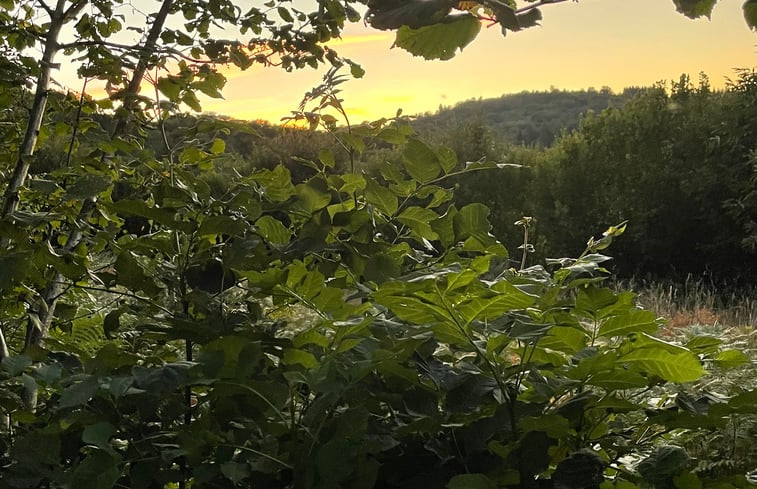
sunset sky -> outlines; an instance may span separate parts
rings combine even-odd
[[[734,77],[734,68],[757,68],[757,33],[749,30],[742,17],[741,0],[720,0],[710,20],[690,20],[676,12],[672,0],[582,0],[544,6],[542,25],[503,37],[498,27],[484,28],[476,40],[451,61],[426,61],[392,46],[395,33],[373,30],[360,23],[351,25],[333,47],[343,56],[353,59],[366,69],[366,77],[343,84],[345,104],[353,123],[393,115],[401,107],[406,115],[436,110],[439,106],[479,97],[487,98],[525,91],[611,87],[614,91],[629,86],[648,86],[658,81],[675,79],[687,72],[696,82],[699,72],[707,72],[714,87],[722,87],[727,77]],[[203,108],[207,111],[243,119],[264,119],[277,122],[296,108],[304,93],[321,81],[323,70],[310,69],[287,73],[277,68],[256,67],[245,72],[222,70],[229,80],[224,91],[225,100],[203,100]]]

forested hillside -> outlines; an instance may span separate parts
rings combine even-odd
[[[520,244],[521,230],[512,224],[525,215],[535,219],[532,235],[535,258],[571,255],[577,251],[599,222],[603,227],[628,219],[631,232],[614,246],[615,270],[623,276],[643,275],[659,279],[683,280],[691,274],[722,282],[745,282],[757,271],[754,150],[757,140],[756,74],[748,70],[737,73],[725,91],[712,91],[705,78],[694,84],[687,75],[665,86],[629,89],[617,96],[609,91],[560,91],[507,95],[498,99],[469,101],[433,114],[404,119],[406,123],[432,143],[451,147],[462,162],[484,160],[522,165],[458,178],[456,198],[459,203],[483,202],[491,208],[495,234],[513,250]],[[223,188],[225,176],[234,172],[248,174],[257,169],[285,164],[297,182],[313,175],[313,169],[299,163],[303,160],[317,161],[320,149],[334,140],[328,133],[261,123],[229,123],[227,131],[197,136],[209,140],[217,136],[225,141],[226,153],[219,164],[225,169],[207,178],[216,188]],[[373,142],[363,151],[359,170],[372,176],[383,161],[403,158],[385,144]],[[168,141],[179,141],[203,124],[197,117],[171,118],[164,123]],[[152,131],[148,143],[159,156],[167,156],[160,132]],[[334,152],[335,167],[345,169],[349,166],[349,153],[338,148]],[[525,119],[539,133],[541,138],[532,139],[522,131]]]
[[[451,130],[473,124],[479,124],[487,127],[498,141],[525,145],[548,146],[564,131],[570,131],[577,127],[581,115],[591,112],[596,113],[611,107],[621,107],[635,95],[643,91],[643,88],[628,88],[618,95],[606,87],[598,91],[593,89],[577,91],[552,90],[545,92],[524,92],[516,94],[508,94],[495,99],[481,99],[465,101],[450,107],[440,107],[436,113],[419,116],[413,125],[420,133],[431,136],[440,130]]]

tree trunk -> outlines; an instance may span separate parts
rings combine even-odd
[[[135,107],[141,83],[149,66],[150,57],[154,54],[158,40],[175,0],[164,0],[152,23],[149,33],[140,51],[139,61],[124,95],[124,108],[117,120],[111,139],[124,135],[128,126],[128,119]],[[41,343],[48,334],[54,316],[57,300],[64,291],[64,278],[60,273],[56,273],[43,295],[44,305],[39,312],[39,324],[29,321],[25,347]],[[74,226],[68,236],[64,250],[70,253],[83,239],[82,226]],[[96,198],[91,198],[84,201],[77,217],[77,222],[84,223],[95,208]]]
[[[12,177],[5,192],[2,212],[0,218],[5,218],[17,210],[19,203],[19,190],[25,183],[43,119],[49,92],[52,70],[58,66],[53,61],[59,50],[58,38],[62,28],[67,21],[77,15],[89,0],[81,0],[75,3],[66,12],[65,7],[66,0],[57,0],[55,9],[50,15],[50,22],[48,31],[46,35],[42,58],[40,62],[41,71],[37,80],[35,94],[26,129]],[[7,240],[3,239],[2,246],[8,246]]]

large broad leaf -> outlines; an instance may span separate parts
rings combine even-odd
[[[117,283],[135,291],[141,290],[150,295],[154,295],[158,293],[160,289],[148,272],[130,251],[123,251],[117,258],[114,265],[117,273]]]
[[[475,474],[461,474],[453,477],[448,483],[446,487],[449,489],[494,489],[498,486],[493,481],[483,474],[473,473]]]
[[[632,333],[653,333],[657,330],[656,315],[650,311],[634,309],[628,311],[624,314],[612,317],[603,322],[599,329],[598,336],[611,337],[625,336]]]
[[[444,322],[452,321],[447,310],[439,305],[428,303],[418,298],[409,296],[408,297],[383,295],[380,291],[375,297],[376,302],[389,308],[402,320],[417,324]]]
[[[373,205],[388,216],[391,216],[395,214],[398,208],[398,200],[396,195],[389,189],[376,183],[374,179],[368,179],[364,182],[365,186],[365,197],[367,202]]]
[[[111,489],[119,478],[121,473],[118,463],[118,459],[104,451],[98,450],[91,453],[76,467],[71,476],[70,487],[93,489]]]
[[[89,401],[95,394],[99,387],[97,380],[93,377],[89,376],[82,381],[75,383],[67,387],[63,392],[58,403],[60,409],[82,405]]]
[[[373,28],[384,30],[393,30],[403,26],[415,28],[439,22],[447,16],[453,4],[445,0],[415,0],[417,1],[381,2],[368,2],[369,7],[366,18]]]
[[[291,236],[291,231],[279,221],[271,216],[264,215],[255,223],[261,236],[274,245],[283,245],[289,243]]]
[[[638,370],[647,372],[668,381],[681,383],[696,381],[706,373],[704,369],[697,358],[689,352],[672,353],[661,347],[647,347],[635,350],[621,357],[621,361],[632,365]]]
[[[594,318],[598,316],[598,311],[611,305],[617,302],[619,298],[608,288],[589,287],[580,289],[577,294],[575,310],[579,313],[587,317]]]
[[[288,169],[280,165],[271,170],[264,170],[259,173],[253,174],[251,178],[262,186],[266,197],[275,202],[281,202],[285,201],[295,193],[295,188],[291,180],[291,175]]]
[[[457,305],[456,308],[459,313],[464,319],[466,326],[476,320],[490,320],[499,316],[508,311],[525,308],[529,306],[533,303],[533,298],[515,287],[511,286],[504,291],[495,295],[487,294],[480,294],[463,303]]]
[[[403,152],[406,172],[415,180],[422,183],[427,183],[435,179],[441,174],[442,170],[437,154],[427,145],[423,142],[417,139],[410,139],[407,144]]]
[[[421,56],[426,59],[436,59],[447,60],[454,57],[458,49],[462,49],[475,39],[481,28],[480,22],[474,16],[465,14],[446,22],[414,29],[404,26],[398,28],[395,45],[408,51],[416,56]]]
[[[648,381],[640,373],[631,371],[617,369],[612,371],[600,372],[591,376],[587,382],[590,385],[599,387],[611,392],[612,391],[629,389],[647,387]]]
[[[95,174],[85,174],[74,181],[74,183],[66,190],[66,200],[82,200],[95,197],[110,188],[112,184],[112,180],[108,176]]]
[[[116,452],[112,448],[109,441],[117,429],[108,422],[99,422],[88,426],[82,431],[82,442],[93,445],[115,456]]]
[[[14,287],[29,271],[28,263],[31,256],[31,252],[16,252],[14,253],[8,253],[4,256],[0,257],[0,290],[5,290]]]
[[[238,219],[229,216],[219,215],[205,217],[198,228],[198,235],[203,236],[224,234],[234,236],[241,236],[244,232],[245,228],[245,224]]]
[[[673,0],[677,10],[690,18],[697,18],[703,16],[709,18],[715,5],[718,0]]]
[[[433,230],[430,223],[439,218],[438,214],[429,209],[415,206],[408,208],[397,217],[397,220],[408,227],[421,239],[435,240],[439,237]]]
[[[673,477],[686,468],[689,458],[685,450],[676,446],[669,445],[660,447],[648,457],[641,461],[637,466],[637,470],[641,474],[645,481],[655,486],[661,487]]]
[[[470,237],[475,237],[480,243],[487,243],[493,241],[492,237],[489,233],[491,226],[488,220],[489,210],[485,205],[478,203],[473,203],[463,207],[454,217],[453,224],[456,241],[464,241]]]
[[[325,207],[331,202],[331,196],[326,181],[322,178],[313,178],[306,183],[300,184],[295,187],[296,194],[299,200],[298,203],[307,213],[312,213]]]

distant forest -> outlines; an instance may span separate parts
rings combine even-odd
[[[584,248],[587,237],[628,219],[628,232],[606,252],[615,258],[612,270],[620,275],[682,280],[690,275],[732,285],[751,281],[757,271],[757,72],[742,69],[724,91],[712,91],[705,76],[694,84],[686,75],[671,84],[644,88],[630,88],[617,95],[608,89],[522,93],[492,99],[467,101],[431,114],[400,119],[396,124],[409,125],[426,141],[453,149],[461,166],[466,162],[486,160],[523,166],[477,172],[455,180],[457,206],[480,201],[490,208],[493,234],[507,246],[514,262],[519,261],[522,230],[512,224],[525,215],[535,218],[530,241],[533,248],[532,260],[575,255]],[[304,180],[314,172],[305,162],[318,160],[321,149],[333,148],[337,168],[349,168],[350,157],[327,131],[313,131],[258,122],[239,122],[220,117],[186,115],[167,119],[150,131],[147,146],[159,157],[176,156],[195,139],[221,139],[226,145],[204,177],[215,193],[222,194],[232,173],[247,175],[257,169],[286,165],[295,180]],[[38,178],[62,165],[68,140],[52,126],[44,129],[43,143],[32,166]],[[401,152],[371,142],[357,157],[356,171],[376,175],[379,162],[402,161]],[[139,190],[116,186],[114,198],[137,195]]]
[[[498,141],[523,145],[547,147],[562,133],[571,131],[577,128],[582,115],[589,113],[598,113],[606,109],[622,107],[625,103],[646,90],[640,87],[625,88],[621,94],[613,93],[611,89],[605,87],[598,91],[593,89],[576,91],[555,90],[540,92],[526,92],[504,95],[498,98],[471,100],[459,103],[452,107],[441,107],[436,113],[419,116],[412,126],[421,133],[428,134],[441,130],[446,132],[474,124],[485,126]]]

